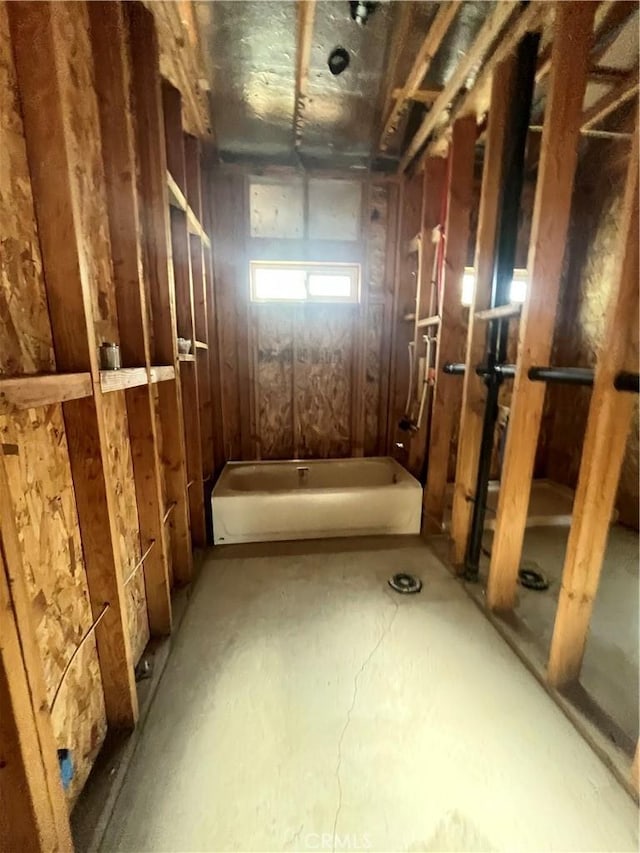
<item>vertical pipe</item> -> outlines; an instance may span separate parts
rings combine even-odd
[[[526,144],[535,80],[539,33],[527,33],[519,44],[517,53],[516,78],[510,109],[508,139],[505,148],[504,181],[501,195],[499,224],[490,307],[507,304],[515,261],[518,220],[523,181]],[[495,428],[498,412],[498,395],[502,379],[495,369],[505,359],[508,339],[508,321],[490,321],[487,337],[486,362],[489,372],[485,380],[487,389],[472,523],[465,556],[465,577],[470,580],[477,580],[478,573]]]

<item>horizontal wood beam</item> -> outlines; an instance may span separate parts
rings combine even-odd
[[[404,85],[396,96],[394,92],[395,101],[385,122],[380,139],[379,148],[384,151],[388,146],[388,139],[396,131],[406,103],[418,91],[445,36],[459,8],[459,2],[442,2],[439,7],[435,17],[421,45]]]
[[[491,46],[518,9],[518,4],[502,3],[497,4],[487,17],[473,43],[457,64],[453,73],[443,90],[425,117],[410,143],[401,160],[399,171],[404,172],[427,140],[440,121],[444,112],[463,86],[476,65],[483,60]]]
[[[152,383],[156,383],[175,379],[175,368],[170,365],[165,366],[150,366],[150,378]]]
[[[544,385],[529,381],[528,373],[530,366],[549,363],[551,351],[570,213],[595,4],[585,2],[561,3],[557,6],[553,41],[551,73],[541,146],[541,157],[536,187],[528,261],[529,285],[520,323],[518,355],[502,474],[487,590],[487,602],[490,608],[501,612],[513,609],[525,529],[533,469],[545,394]]]
[[[592,611],[598,586],[627,440],[631,425],[635,399],[614,389],[614,378],[621,371],[637,371],[639,250],[638,239],[638,129],[636,125],[619,222],[619,242],[615,255],[619,264],[617,274],[613,275],[602,346],[597,360],[577,486],[573,506],[571,528],[568,541],[548,666],[548,680],[558,688],[579,678]]]
[[[0,414],[9,414],[15,411],[58,403],[79,398],[92,396],[93,388],[91,374],[87,373],[53,374],[46,374],[23,376],[0,379]]]
[[[392,95],[394,99],[404,98],[418,103],[429,104],[433,103],[441,93],[442,89],[430,89],[432,90],[419,89],[408,96],[405,94],[403,89],[394,89]]]
[[[130,368],[122,368],[118,370],[100,370],[100,386],[103,393],[113,392],[148,384],[148,376],[146,367],[134,367]]]

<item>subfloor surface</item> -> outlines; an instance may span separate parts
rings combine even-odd
[[[432,851],[527,850],[637,850],[638,840],[637,807],[561,711],[427,547],[412,537],[401,540],[346,540],[219,548],[206,560],[143,731],[103,843],[105,851],[340,850]],[[425,585],[419,596],[400,596],[387,588],[387,577],[400,570],[418,573]]]

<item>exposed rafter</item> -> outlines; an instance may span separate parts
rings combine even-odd
[[[619,107],[638,94],[639,86],[638,75],[635,73],[609,91],[591,107],[586,111],[583,117],[582,130],[588,130],[592,128],[612,113]]]
[[[467,79],[477,65],[484,59],[492,44],[519,9],[518,4],[506,3],[498,3],[486,19],[475,40],[467,52],[462,58],[442,92],[430,109],[410,143],[401,161],[399,171],[404,173],[439,122],[444,111],[464,86]]]
[[[388,138],[397,128],[406,104],[419,89],[435,55],[458,10],[459,2],[447,2],[441,4],[417,55],[407,79],[398,96],[385,123],[380,140],[380,149],[385,150],[388,144]]]
[[[515,51],[516,47],[525,34],[540,27],[548,13],[548,4],[533,1],[521,14],[509,23],[498,46],[490,58],[484,65],[473,87],[460,101],[454,110],[447,125],[426,151],[421,162],[428,156],[444,156],[448,148],[450,128],[455,120],[470,114],[480,116],[488,111],[491,95],[491,83],[496,68]]]
[[[298,0],[297,9],[297,31],[295,101],[293,124],[295,147],[299,149],[302,139],[302,115],[305,105],[311,48],[311,43],[316,7],[316,0]]]

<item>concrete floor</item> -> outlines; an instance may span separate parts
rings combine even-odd
[[[592,616],[580,683],[590,701],[592,715],[598,714],[601,723],[615,742],[629,754],[633,754],[639,733],[638,700],[640,689],[640,631],[639,616],[640,584],[638,567],[639,553],[638,533],[615,524],[611,529],[603,563],[600,582]],[[547,527],[527,529],[523,549],[523,561],[534,562],[551,583],[547,592],[538,592],[519,587],[516,612],[523,635],[539,661],[546,665],[553,630],[569,529]],[[485,577],[489,560],[483,560],[480,573]],[[486,533],[485,544],[490,551],[492,533]]]
[[[637,807],[563,714],[424,543],[410,538],[237,546],[217,549],[205,562],[103,842],[106,851],[315,850],[457,851],[464,850],[634,850],[638,849]],[[425,583],[421,595],[403,598],[387,589],[386,579],[398,569],[418,573]]]

